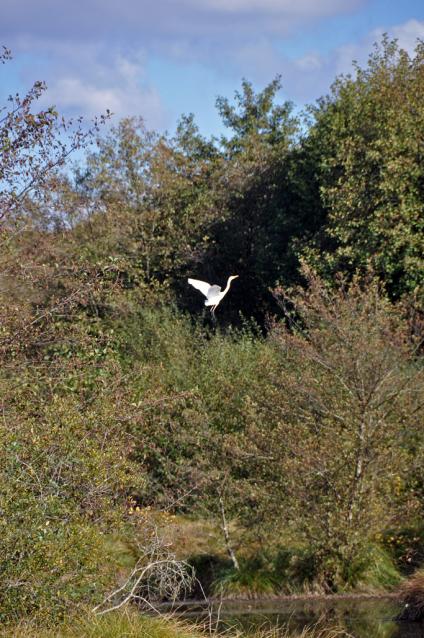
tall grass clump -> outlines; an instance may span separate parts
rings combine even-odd
[[[347,568],[346,581],[351,588],[368,593],[386,591],[392,591],[401,583],[402,579],[400,572],[393,559],[387,551],[381,547],[375,544],[370,544],[364,553],[363,557],[358,559],[353,565]]]
[[[215,595],[222,596],[229,598],[264,598],[275,595],[278,591],[278,581],[271,565],[259,556],[252,557],[254,558],[240,560],[239,569],[231,568],[222,573],[213,584],[213,591]]]
[[[23,622],[17,625],[0,630],[0,637],[5,638],[124,638],[187,638],[201,638],[201,632],[185,624],[174,619],[160,618],[153,618],[134,611],[127,610],[123,612],[115,612],[101,617],[90,614],[84,617],[80,616],[72,616],[62,623],[50,629],[28,622]]]
[[[137,611],[128,608],[115,612],[103,616],[97,616],[89,612],[84,615],[72,615],[53,628],[47,628],[30,621],[22,621],[17,624],[0,628],[0,638],[182,638],[314,638],[352,638],[350,634],[338,627],[328,626],[321,619],[315,625],[309,625],[301,629],[295,629],[286,625],[268,629],[262,628],[240,629],[236,627],[221,630],[214,625],[195,624],[186,622],[171,616],[155,617],[147,616]]]
[[[308,626],[301,630],[294,630],[287,628],[281,627],[269,630],[260,630],[252,634],[252,638],[354,638],[351,634],[340,628],[333,628],[321,627],[319,624],[315,626]]]
[[[424,570],[419,570],[412,576],[402,584],[399,590],[399,596],[404,605],[403,609],[400,613],[398,617],[399,620],[415,621],[420,621],[424,620]]]

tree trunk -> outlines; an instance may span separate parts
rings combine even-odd
[[[356,498],[361,491],[361,487],[363,476],[363,470],[365,446],[365,442],[366,426],[365,419],[362,419],[360,425],[358,435],[358,446],[355,465],[354,480],[350,500],[348,518],[349,525],[353,522],[353,516]]]
[[[222,521],[222,527],[224,535],[227,552],[232,562],[235,569],[238,570],[240,569],[238,561],[233,549],[232,549],[229,536],[229,530],[226,518],[223,498],[220,495],[219,499]]]

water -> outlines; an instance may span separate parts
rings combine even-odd
[[[424,638],[424,625],[420,623],[398,623],[393,620],[400,610],[400,604],[389,598],[351,598],[327,600],[322,599],[267,601],[226,601],[221,608],[219,614],[221,629],[243,629],[247,634],[256,629],[267,629],[288,626],[292,629],[302,629],[319,621],[320,625],[343,628],[355,638]],[[184,617],[204,621],[206,616],[204,607],[186,605],[182,611]],[[215,615],[218,606],[214,604]]]

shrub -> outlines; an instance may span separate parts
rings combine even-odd
[[[420,621],[424,619],[424,571],[420,571],[416,573],[402,584],[399,590],[399,595],[401,600],[404,604],[404,608],[398,617],[399,620],[416,621]]]
[[[76,605],[99,599],[105,588],[115,577],[116,561],[109,551],[107,540],[110,530],[123,532],[127,525],[126,502],[128,491],[141,488],[143,480],[140,469],[128,460],[129,440],[116,412],[116,395],[103,390],[88,406],[76,395],[50,393],[50,400],[45,402],[42,391],[38,399],[25,392],[5,394],[4,416],[0,426],[0,489],[1,495],[0,578],[1,619],[7,621],[29,615],[51,622]],[[43,384],[34,372],[33,381]]]
[[[381,529],[404,514],[407,502],[411,519],[419,513],[420,503],[410,491],[400,489],[399,485],[406,484],[412,462],[422,453],[423,442],[419,416],[423,398],[423,370],[416,358],[416,343],[410,340],[407,323],[402,316],[402,309],[391,305],[375,281],[356,279],[351,286],[331,290],[318,278],[306,269],[309,287],[283,299],[285,303],[291,302],[296,310],[291,331],[282,323],[274,328],[271,338],[280,352],[279,365],[262,372],[266,379],[251,405],[245,428],[240,437],[235,437],[231,454],[243,460],[245,476],[245,493],[254,495],[252,509],[239,509],[245,523],[271,542],[275,542],[275,526],[297,546],[312,552],[320,571],[313,578],[330,592],[358,582],[369,544]]]

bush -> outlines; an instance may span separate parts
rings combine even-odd
[[[424,528],[420,525],[396,529],[391,528],[383,533],[380,537],[382,543],[386,550],[394,559],[399,569],[405,574],[411,574],[424,563]]]
[[[2,576],[0,581],[1,619],[7,621],[30,615],[50,622],[78,604],[97,600],[114,579],[117,562],[108,549],[107,539],[111,531],[123,533],[127,525],[126,504],[128,492],[140,488],[143,482],[139,467],[128,460],[129,440],[116,412],[116,394],[103,390],[87,405],[75,394],[64,396],[51,391],[49,401],[45,401],[41,391],[38,400],[29,393],[5,393],[5,412],[0,427],[0,484],[2,516],[0,520],[0,569]],[[33,381],[43,385],[44,381],[33,374]]]
[[[401,308],[391,305],[375,281],[357,279],[349,286],[332,290],[312,273],[304,270],[310,286],[290,295],[281,292],[285,305],[292,303],[295,310],[290,331],[284,324],[276,324],[270,339],[279,350],[279,363],[262,371],[261,392],[254,395],[247,414],[244,431],[233,440],[232,455],[243,461],[245,482],[239,481],[240,493],[244,487],[247,502],[250,494],[252,506],[238,509],[245,523],[268,543],[275,543],[276,526],[290,544],[311,552],[320,571],[313,579],[327,591],[335,591],[358,582],[362,563],[367,561],[368,547],[382,527],[405,515],[406,503],[412,520],[420,513],[420,502],[407,487],[411,469],[422,453],[423,442],[419,416],[423,393],[423,370],[416,358],[416,344],[411,339]]]

